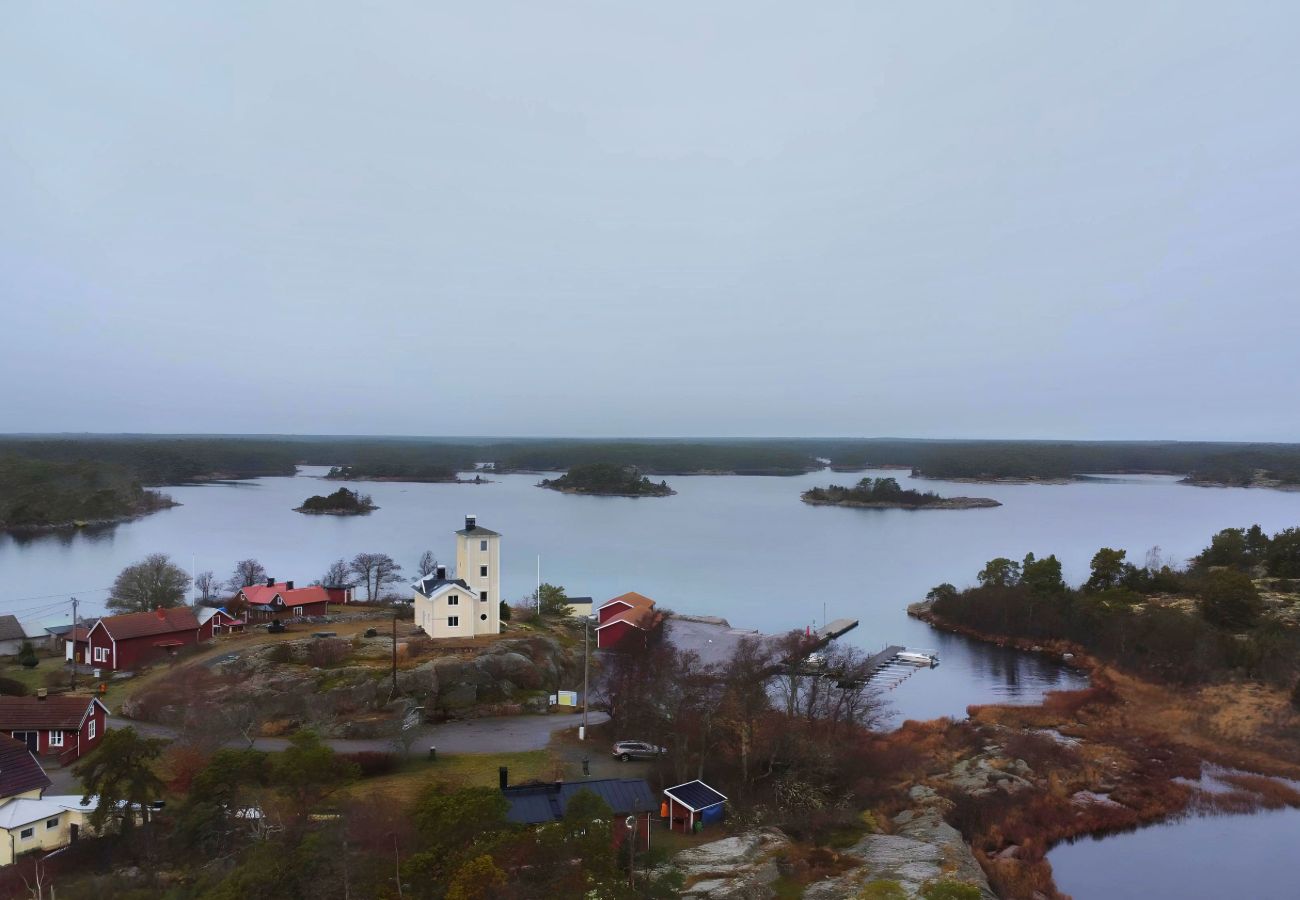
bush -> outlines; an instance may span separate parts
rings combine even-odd
[[[500,602],[499,618],[503,622],[510,621],[512,614],[512,607],[504,600]]]
[[[267,656],[268,660],[273,663],[280,664],[289,663],[293,661],[293,654],[292,649],[286,642],[281,642],[272,647]]]
[[[346,660],[351,653],[351,645],[349,641],[341,638],[323,638],[315,640],[308,645],[307,656],[309,664],[315,667],[323,668],[339,664]]]
[[[17,680],[5,677],[0,677],[0,695],[11,696],[26,696],[29,690],[25,684]]]
[[[398,758],[394,753],[382,751],[359,751],[355,752],[339,754],[340,758],[355,765],[361,777],[372,777],[389,774],[395,771],[399,764]]]
[[[1249,576],[1235,570],[1221,570],[1210,573],[1205,580],[1201,593],[1201,609],[1203,617],[1214,625],[1231,630],[1244,630],[1253,626],[1258,620],[1263,610],[1263,605],[1257,590]]]
[[[18,661],[24,667],[30,669],[37,667],[40,664],[34,648],[30,642],[25,640],[21,646],[18,655]]]

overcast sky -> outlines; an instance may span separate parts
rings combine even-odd
[[[1300,115],[1300,13],[1294,3],[699,3],[220,3],[4,3],[0,28],[0,431],[154,431],[547,435],[870,435],[998,437],[1300,439]]]

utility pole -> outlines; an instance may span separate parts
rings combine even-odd
[[[540,553],[537,557],[537,574],[536,578],[537,582],[536,601],[537,615],[541,616],[541,605],[540,588],[541,584],[540,575]]]
[[[397,622],[398,618],[397,609],[394,608],[392,624],[392,654],[391,685],[390,701],[397,697]],[[400,884],[399,886],[399,895],[400,893]]]
[[[584,629],[584,662],[582,723],[580,731],[580,739],[585,740],[588,723],[587,711],[588,707],[589,651],[590,615],[585,615],[583,619]]]
[[[72,631],[70,632],[73,650],[72,655],[71,692],[75,693],[76,689],[77,664],[76,651],[76,632],[78,625],[78,600],[74,595],[71,599],[72,607]]]

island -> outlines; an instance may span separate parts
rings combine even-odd
[[[537,486],[566,493],[606,496],[633,497],[662,497],[677,493],[664,481],[654,483],[634,466],[623,466],[607,463],[593,463],[571,467],[565,475],[555,479],[544,479]]]
[[[178,505],[166,494],[146,489],[128,470],[114,465],[90,461],[65,463],[16,457],[0,457],[0,531],[42,530],[119,523]]]
[[[310,514],[343,515],[364,515],[378,508],[368,494],[361,494],[345,487],[341,487],[328,496],[315,495],[306,500],[294,511]]]
[[[815,487],[803,492],[802,501],[811,505],[841,506],[878,509],[966,509],[999,507],[1001,503],[990,498],[966,497],[945,498],[933,493],[901,488],[896,479],[887,477],[881,478],[867,478],[860,480],[853,488],[833,484],[825,488]]]
[[[377,462],[373,463],[333,466],[324,477],[329,480],[430,483],[488,483],[479,475],[469,479],[460,478],[455,467],[436,464],[393,462]]]

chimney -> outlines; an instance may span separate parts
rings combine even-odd
[[[435,573],[438,580],[445,580],[447,575],[447,570],[446,566],[440,565],[436,567],[436,571]]]
[[[476,515],[470,514],[466,515],[465,524],[465,529],[472,532],[476,527]]]
[[[265,587],[274,587],[275,583],[274,579],[270,577],[267,577]]]
[[[285,590],[294,590],[294,581],[290,580],[286,582]]]
[[[506,790],[509,785],[508,774],[508,768],[505,766],[499,766],[499,786],[502,791]]]
[[[157,618],[161,621],[166,621],[166,615],[162,607],[158,605],[155,612]]]
[[[48,692],[46,688],[38,688],[36,692],[36,699],[39,701],[43,701],[47,699]]]

